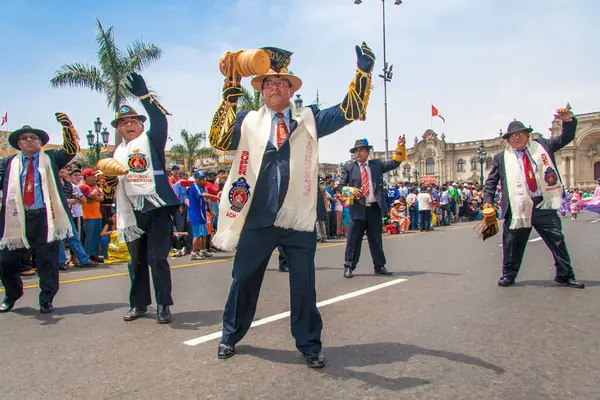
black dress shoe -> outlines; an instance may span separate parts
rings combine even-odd
[[[304,354],[306,362],[307,365],[312,368],[321,368],[325,366],[325,358],[323,352],[319,352],[317,353]]]
[[[286,266],[282,266],[284,267],[279,267],[278,271],[281,272],[289,272],[289,268]]]
[[[555,277],[554,282],[562,286],[564,286],[574,288],[582,289],[586,286],[584,284],[574,279],[563,280]]]
[[[222,343],[220,343],[218,347],[218,358],[221,359],[227,359],[235,355],[235,345],[230,345]]]
[[[511,286],[516,282],[506,277],[501,277],[498,282],[498,286],[505,287]]]
[[[126,313],[124,317],[124,321],[133,321],[139,318],[148,311],[146,306],[138,307],[134,306]]]
[[[46,302],[41,304],[40,311],[41,314],[48,314],[53,312],[54,310],[54,308],[51,302]]]
[[[375,271],[374,271],[376,275],[382,275],[389,276],[393,274],[393,273],[387,270],[385,266],[381,266],[383,267],[375,268]]]
[[[0,305],[0,313],[5,313],[11,311],[14,306],[14,302],[11,302],[5,299]]]
[[[162,305],[158,305],[157,308],[157,322],[160,324],[165,324],[170,323],[172,318],[169,306]]]
[[[344,277],[347,278],[352,278],[353,276],[353,272],[351,268],[347,267],[345,267],[344,272]]]

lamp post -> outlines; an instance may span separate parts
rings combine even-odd
[[[419,173],[415,167],[415,170],[413,172],[413,177],[414,175],[416,185],[418,186],[418,179]]]
[[[86,136],[88,143],[89,147],[94,150],[96,155],[96,159],[100,159],[100,153],[101,149],[106,147],[109,139],[109,133],[106,127],[102,130],[102,123],[99,117],[94,121],[94,126],[95,138],[91,129]]]
[[[487,158],[487,153],[484,147],[483,140],[480,144],[479,148],[476,153],[478,162],[479,160],[480,166],[480,185],[482,185],[483,187],[484,181],[484,164]]]
[[[302,107],[303,103],[303,99],[302,99],[300,94],[296,94],[296,99],[294,99],[294,104],[296,109],[298,109]]]
[[[388,133],[388,118],[387,95],[387,83],[392,81],[393,74],[392,70],[394,65],[388,65],[386,47],[386,29],[385,6],[386,0],[382,0],[382,5],[383,49],[384,67],[379,77],[383,79],[384,83],[384,113],[385,135],[385,159],[387,162],[389,158]],[[385,174],[387,183],[390,184],[390,177],[389,172]],[[402,0],[394,0],[394,5],[402,5]],[[354,4],[358,5],[362,4],[362,0],[354,0]]]

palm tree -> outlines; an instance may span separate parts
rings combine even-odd
[[[242,95],[239,100],[237,110],[238,112],[247,111],[258,111],[264,104],[263,99],[260,93],[255,89],[249,90],[242,86]]]
[[[67,86],[74,87],[84,87],[95,91],[105,93],[107,105],[116,112],[125,99],[136,99],[125,86],[126,78],[131,72],[139,72],[161,57],[163,51],[153,44],[137,40],[124,52],[116,46],[114,39],[114,28],[111,26],[106,30],[97,19],[97,30],[96,41],[98,45],[97,53],[98,59],[98,66],[79,63],[64,64],[55,72],[55,76],[50,81],[51,87],[55,88]],[[121,141],[121,136],[115,133],[115,144],[118,145]]]
[[[169,150],[171,153],[173,158],[177,160],[183,160],[184,164],[184,169],[188,170],[197,158],[201,158],[216,157],[216,154],[213,148],[207,147],[202,147],[206,139],[206,132],[202,132],[191,134],[185,129],[181,129],[181,136],[184,143],[175,145]]]

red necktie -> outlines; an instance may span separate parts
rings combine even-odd
[[[288,130],[284,120],[284,114],[279,112],[275,114],[278,119],[279,117],[279,121],[277,127],[277,145],[278,149],[279,149],[288,136]]]
[[[527,153],[524,150],[523,155],[523,164],[526,182],[528,187],[531,192],[536,192],[538,189],[538,187],[534,171],[532,165],[531,161]]]
[[[366,164],[361,164],[362,168],[361,169],[361,181],[362,191],[365,198],[365,199],[369,196],[370,190],[369,179],[368,174],[365,167]]]
[[[34,190],[34,172],[33,157],[29,158],[25,158],[28,160],[28,164],[26,172],[26,176],[24,189],[23,196],[23,202],[25,206],[29,207],[33,206],[35,201]]]

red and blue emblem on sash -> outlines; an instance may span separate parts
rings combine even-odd
[[[236,212],[240,212],[248,201],[251,195],[250,191],[250,187],[247,183],[245,178],[242,177],[232,184],[232,188],[230,189],[228,197],[231,205],[231,209]]]

